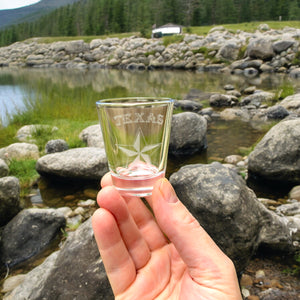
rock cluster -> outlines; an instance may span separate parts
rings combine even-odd
[[[194,69],[204,71],[222,71],[226,70],[236,74],[243,74],[251,77],[255,76],[260,72],[288,72],[295,77],[300,77],[299,58],[299,45],[300,29],[287,27],[282,30],[275,30],[268,28],[268,30],[256,30],[253,34],[238,30],[235,34],[220,26],[214,28],[205,36],[200,36],[193,34],[185,34],[181,42],[164,45],[161,39],[148,39],[134,36],[120,39],[116,38],[96,39],[87,44],[82,40],[77,40],[66,42],[55,42],[51,44],[38,43],[38,38],[33,41],[18,42],[9,46],[0,48],[0,66],[54,67],[61,68],[119,68],[133,70],[158,69],[162,68],[175,69]]]
[[[186,112],[173,115],[170,145],[170,155],[189,155],[206,148],[206,134],[210,119],[215,117],[228,118],[238,118],[245,121],[262,120],[274,120],[278,121],[259,143],[248,157],[233,155],[226,157],[223,164],[215,162],[208,165],[197,164],[185,166],[171,176],[170,180],[181,200],[227,255],[233,260],[240,276],[246,267],[252,255],[261,248],[282,253],[294,253],[300,246],[300,197],[299,193],[300,173],[299,151],[300,137],[300,99],[299,94],[287,97],[277,104],[269,107],[265,104],[275,95],[251,88],[246,91],[236,91],[230,86],[225,86],[226,94],[213,94],[208,96],[212,107],[203,109],[199,102],[186,99],[175,104]],[[0,150],[0,170],[4,177],[0,179],[0,220],[3,227],[0,248],[0,261],[7,266],[13,266],[45,249],[66,223],[70,226],[83,223],[75,232],[70,233],[60,250],[53,253],[39,266],[26,275],[19,277],[11,277],[5,286],[5,299],[54,299],[61,297],[68,299],[113,299],[112,294],[93,235],[90,220],[86,220],[95,208],[95,201],[89,200],[73,210],[67,208],[53,209],[27,209],[20,212],[19,195],[19,181],[13,177],[8,177],[8,165],[11,159],[30,158],[37,160],[36,168],[40,174],[57,179],[98,180],[108,171],[101,132],[98,124],[82,130],[80,137],[88,146],[69,150],[65,141],[57,140],[48,143],[46,154],[41,157],[32,135],[33,126],[20,129],[18,135],[24,142],[13,144]],[[240,172],[261,178],[294,184],[286,204],[279,204],[269,199],[258,199],[240,175]],[[17,282],[16,287],[8,287],[13,281]],[[223,108],[221,112],[214,111],[214,107]],[[193,99],[197,99],[196,91],[192,91]]]

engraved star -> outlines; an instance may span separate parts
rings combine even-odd
[[[136,156],[136,157],[133,162],[134,163],[142,160],[140,159],[143,159],[146,163],[151,164],[151,159],[148,153],[147,155],[146,152],[153,150],[157,148],[162,144],[160,143],[149,145],[147,145],[145,138],[141,129],[140,129],[137,135],[133,145],[117,145],[120,150],[125,153],[128,157],[132,157]],[[130,150],[131,146],[135,150]]]

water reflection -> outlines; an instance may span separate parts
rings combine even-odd
[[[264,74],[251,79],[241,76],[224,74],[206,73],[183,71],[153,71],[133,72],[122,70],[111,70],[107,69],[89,70],[43,69],[11,69],[1,68],[0,73],[0,97],[1,119],[5,121],[8,115],[13,113],[17,108],[22,109],[28,98],[32,98],[32,92],[38,93],[45,86],[45,82],[58,93],[62,91],[59,87],[67,88],[67,93],[75,89],[83,98],[87,98],[88,91],[92,90],[96,92],[91,97],[97,96],[106,97],[137,96],[165,96],[183,100],[192,88],[205,92],[224,92],[224,85],[231,84],[238,90],[254,85],[259,89],[274,92],[280,86],[287,83],[293,85],[295,89],[300,88],[300,82],[282,74]],[[170,157],[167,172],[168,176],[184,165],[198,163],[207,163],[213,160],[222,160],[228,155],[237,154],[240,147],[250,147],[266,132],[253,128],[249,123],[234,121],[223,121],[218,119],[209,123],[207,135],[208,147],[206,151],[192,156],[179,158]],[[73,190],[74,195],[78,192],[71,186],[69,191],[64,185],[61,193],[57,187],[41,190],[41,195],[49,205],[53,206],[61,205],[61,200]],[[70,105],[65,98],[61,96],[66,105]],[[84,99],[86,107],[88,99]],[[72,103],[77,100],[71,98]],[[50,106],[54,104],[49,100]],[[78,198],[84,197],[78,194]],[[91,101],[97,100],[92,97]],[[97,117],[95,112],[95,122]]]

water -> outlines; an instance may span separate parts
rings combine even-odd
[[[9,85],[0,85],[0,124],[2,123],[3,126],[7,126],[9,121],[9,116],[16,114],[21,111],[25,109],[24,98],[24,96],[25,92],[23,88],[19,86]]]
[[[278,75],[263,74],[259,77],[248,79],[244,77],[182,71],[131,72],[123,70],[80,70],[30,69],[13,69],[1,68],[0,73],[0,105],[2,122],[6,127],[8,120],[8,116],[25,109],[30,99],[35,99],[29,103],[42,106],[44,112],[48,113],[52,108],[57,110],[50,117],[54,119],[59,118],[61,113],[72,112],[72,107],[80,104],[83,109],[91,108],[95,124],[98,120],[95,105],[95,101],[106,98],[137,96],[168,97],[176,99],[184,99],[189,92],[194,89],[206,92],[214,92],[223,93],[225,84],[231,84],[239,91],[253,85],[262,90],[275,92],[278,87],[285,83],[293,85],[295,90],[300,88],[300,81],[293,80],[282,74]],[[241,147],[250,147],[264,135],[265,131],[252,127],[249,123],[237,121],[224,121],[215,119],[208,125],[207,137],[208,147],[206,151],[191,156],[181,157],[169,157],[166,175],[168,177],[182,166],[187,164],[202,163],[208,163],[213,160],[223,160],[227,155],[238,154]],[[68,205],[63,199],[68,195],[78,193],[82,197],[78,190],[78,186],[70,186],[54,184],[49,183],[47,188],[41,189],[41,197],[49,204],[55,203],[54,207]],[[97,183],[94,188],[99,188]],[[38,95],[42,94],[43,98]]]

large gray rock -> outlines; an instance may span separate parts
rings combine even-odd
[[[292,95],[288,96],[281,101],[280,104],[282,106],[288,110],[296,111],[299,110],[300,112],[300,93],[299,93]]]
[[[230,61],[236,60],[238,56],[239,48],[237,44],[235,43],[229,42],[231,43],[225,43],[219,50],[216,56],[216,57],[227,60],[232,60]]]
[[[251,42],[249,44],[246,51],[247,56],[256,59],[256,58],[266,60],[273,58],[275,55],[275,53],[273,49],[272,43],[269,39],[265,38],[257,38],[259,39],[255,39]]]
[[[238,273],[244,269],[252,256],[261,244],[267,247],[289,251],[292,247],[292,242],[291,235],[288,228],[281,218],[274,213],[270,213],[257,199],[253,191],[247,187],[244,180],[233,170],[218,163],[213,163],[209,165],[200,164],[185,166],[171,176],[170,180],[178,196],[208,233],[220,247],[233,261],[237,269]]]
[[[101,129],[99,124],[95,125],[92,125],[86,128],[79,134],[79,138],[84,142],[86,143],[88,147],[95,147],[104,148],[104,143],[102,134]]]
[[[24,209],[10,221],[5,227],[2,234],[1,252],[2,256],[1,258],[3,263],[9,266],[13,266],[26,260],[37,254],[47,246],[57,235],[60,231],[60,228],[65,227],[65,218],[62,213],[57,212],[55,209]]]
[[[293,120],[289,120],[283,121],[271,128],[250,154],[248,160],[249,158],[248,168],[250,177],[257,176],[265,179],[284,182],[289,182],[300,183],[300,177],[300,118]]]
[[[205,118],[195,113],[191,112],[184,112],[173,116],[172,121],[170,142],[169,149],[169,153],[175,155],[189,155],[201,151],[207,147],[206,140],[207,122]]]
[[[289,40],[281,40],[274,42],[272,46],[273,46],[274,51],[277,53],[281,53],[281,52],[286,50],[294,45],[295,41]]]
[[[36,170],[42,175],[47,177],[51,177],[63,179],[90,180],[99,180],[108,170],[106,154],[104,149],[97,148],[93,147],[86,147],[84,148],[78,148],[72,149],[62,152],[45,155],[38,160],[36,166]]]
[[[45,147],[45,153],[49,154],[52,153],[60,152],[65,151],[69,149],[69,147],[66,141],[62,139],[55,139],[57,140],[52,140],[48,141]]]
[[[267,102],[272,100],[275,98],[275,94],[270,92],[258,91],[255,92],[255,93],[245,97],[242,100],[240,103],[241,106],[249,105],[253,105],[257,107],[258,108],[263,102]]]
[[[300,78],[300,68],[299,67],[294,69],[290,72],[290,74],[289,75],[293,78],[297,79]]]
[[[266,112],[268,119],[273,119],[278,120],[283,119],[289,115],[289,111],[288,113],[287,109],[280,105],[276,105],[269,107]]]
[[[39,157],[39,153],[38,146],[34,144],[26,143],[15,143],[3,148],[0,149],[0,158],[5,159],[3,160],[8,161],[12,159],[20,160],[25,159],[38,159]]]
[[[20,204],[19,198],[20,192],[20,187],[19,180],[15,177],[9,176],[11,177],[6,177],[0,178],[0,226],[2,226],[9,222],[21,209]]]
[[[211,96],[209,100],[210,105],[214,107],[229,107],[237,104],[238,102],[238,98],[232,95],[219,94],[215,94]]]
[[[28,273],[23,283],[12,291],[11,295],[6,295],[5,300],[23,300],[28,299],[32,300],[49,299],[66,299],[107,300],[114,299],[104,268],[103,264],[98,251],[94,237],[90,219],[78,228],[74,233],[70,233],[63,247],[60,251],[53,254],[40,266]]]

